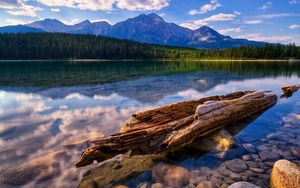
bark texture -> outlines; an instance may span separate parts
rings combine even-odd
[[[288,98],[292,96],[294,92],[296,92],[299,88],[300,90],[300,85],[294,85],[290,86],[282,87],[283,95],[282,93],[281,98]]]
[[[99,162],[106,160],[115,156],[129,151],[133,154],[155,154],[172,150],[190,144],[195,139],[225,126],[236,123],[240,120],[259,112],[263,111],[275,104],[278,97],[269,91],[241,91],[225,95],[202,98],[198,100],[186,101],[168,105],[149,110],[143,111],[133,114],[131,118],[125,122],[119,133],[93,141],[94,146],[86,149],[83,153],[80,160],[76,165],[78,167],[89,165],[95,160]]]

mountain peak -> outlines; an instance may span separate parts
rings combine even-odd
[[[92,23],[88,20],[84,20],[86,21],[83,21],[72,26],[87,26],[91,24]]]
[[[62,22],[56,19],[54,19],[46,18],[46,19],[39,21],[41,22],[45,21],[43,22],[54,23],[62,23]]]
[[[158,15],[154,13],[149,14],[147,15],[148,17],[153,19],[156,20],[163,21],[164,23],[164,19]]]
[[[223,35],[222,35],[213,29],[207,26],[203,26],[198,29],[194,31],[198,32],[203,36],[211,35],[212,36],[219,37],[223,37]]]
[[[209,31],[213,30],[213,29],[207,26],[203,26],[197,29],[199,31]]]
[[[141,14],[136,17],[131,19],[132,20],[141,20],[146,21],[146,19],[149,23],[149,21],[156,22],[165,22],[160,16],[154,13],[152,13],[147,15],[145,14]]]

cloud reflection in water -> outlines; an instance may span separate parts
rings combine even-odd
[[[0,169],[3,173],[0,178],[1,182],[9,184],[22,185],[26,184],[27,187],[31,187],[37,184],[42,183],[46,185],[57,187],[73,187],[78,185],[81,176],[84,172],[86,168],[78,169],[74,169],[74,164],[78,159],[82,151],[89,143],[78,141],[83,138],[88,139],[90,137],[94,138],[103,135],[108,135],[118,131],[123,122],[133,113],[140,110],[169,103],[183,100],[200,98],[208,95],[232,92],[236,90],[250,89],[270,89],[278,91],[282,85],[299,83],[299,79],[295,77],[286,78],[284,77],[277,78],[253,79],[233,81],[221,78],[217,80],[193,79],[193,83],[189,82],[186,88],[183,82],[181,86],[174,82],[169,82],[171,90],[159,90],[160,81],[155,82],[156,85],[151,85],[147,88],[147,92],[135,97],[136,93],[130,93],[126,96],[113,92],[108,95],[100,94],[96,92],[92,95],[86,95],[82,94],[90,89],[88,86],[75,89],[63,97],[53,97],[36,93],[16,92],[1,90],[0,93]],[[141,81],[126,81],[127,86],[135,89],[141,87]],[[150,96],[156,99],[145,99]],[[199,88],[207,88],[207,90],[196,89]],[[48,93],[46,88],[42,93]],[[59,88],[56,92],[60,90],[64,90],[64,88]],[[19,170],[19,174],[13,174]],[[177,90],[173,87],[180,87]],[[63,146],[68,144],[68,148]],[[121,91],[116,88],[115,91]]]

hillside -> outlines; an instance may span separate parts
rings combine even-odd
[[[0,59],[70,59],[68,58],[77,59],[277,59],[300,58],[300,49],[294,45],[285,46],[281,45],[267,45],[259,47],[246,47],[218,50],[203,50],[156,45],[153,45],[126,40],[114,39],[114,38],[91,35],[85,35],[58,33],[20,33],[18,34],[0,34]]]

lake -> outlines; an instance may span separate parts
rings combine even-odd
[[[219,94],[224,94],[239,90],[273,90],[279,97],[281,86],[300,84],[300,64],[295,62],[245,62],[241,61],[231,62],[167,61],[48,61],[31,61],[7,62],[1,61],[0,66],[0,187],[77,187],[80,183],[83,176],[88,176],[95,168],[101,175],[101,164],[95,164],[82,168],[75,168],[74,164],[78,161],[83,150],[91,144],[87,140],[118,132],[123,122],[135,112],[175,102]],[[182,167],[190,172],[190,186],[198,183],[197,177],[191,178],[204,171],[207,172],[203,177],[217,185],[225,187],[234,182],[241,180],[248,181],[263,187],[268,186],[268,175],[275,160],[282,158],[300,164],[300,91],[288,99],[278,99],[277,104],[259,116],[245,122],[241,125],[232,125],[224,129],[233,136],[234,145],[224,152],[191,150],[171,154],[156,161],[154,165],[160,162]],[[155,183],[151,175],[153,165],[146,169],[115,182],[111,181],[109,186],[122,184],[132,187]],[[229,166],[234,159],[248,167],[241,173],[234,173],[224,174],[224,167]],[[261,156],[267,152],[275,152],[275,156]],[[118,168],[113,168],[118,174]]]

